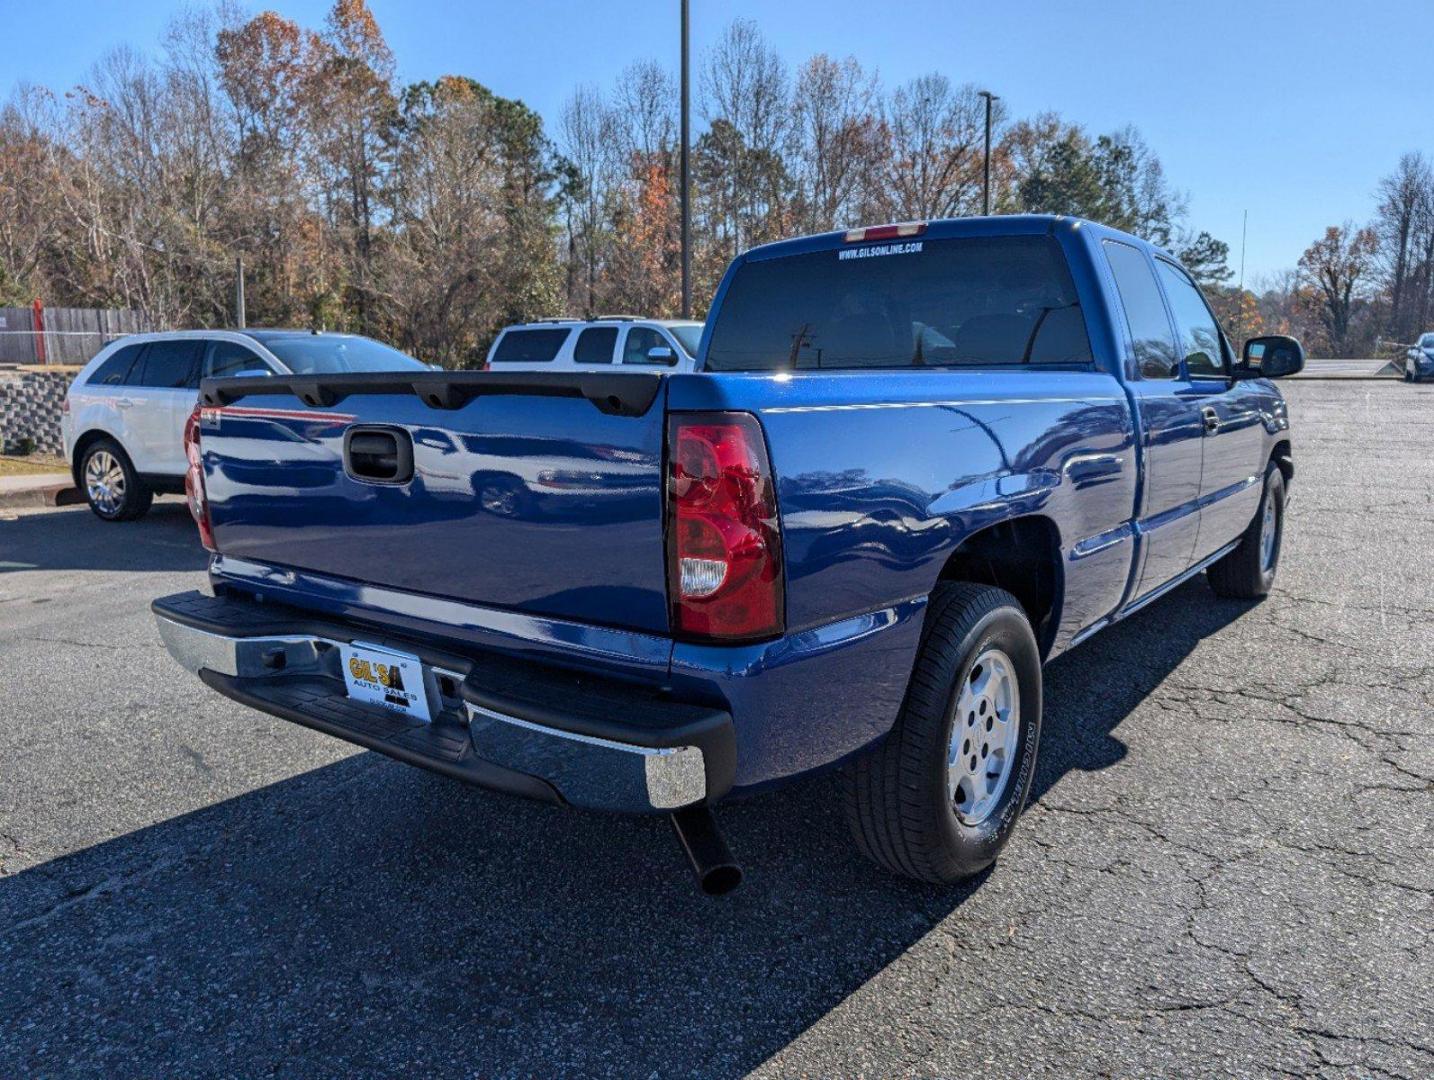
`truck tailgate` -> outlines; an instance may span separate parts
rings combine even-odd
[[[659,375],[502,376],[486,373],[377,375],[205,381],[200,432],[208,500],[216,546],[225,555],[408,591],[553,617],[660,632],[667,630],[662,489],[665,385]],[[412,477],[387,483],[366,477],[355,456],[365,427],[412,444]]]

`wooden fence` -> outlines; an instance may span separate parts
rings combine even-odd
[[[41,313],[43,332],[36,330],[36,314],[33,308],[0,307],[0,364],[16,364],[83,365],[104,346],[118,337],[151,329],[147,320],[137,310],[128,309],[42,308]]]

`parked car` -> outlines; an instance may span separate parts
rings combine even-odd
[[[201,379],[237,375],[330,375],[355,372],[428,370],[422,363],[382,343],[357,335],[294,330],[257,329],[237,331],[180,331],[126,336],[103,348],[72,382],[62,408],[62,437],[75,480],[95,514],[107,521],[131,520],[147,513],[155,493],[181,493],[187,465],[183,445],[183,428],[194,407]]]
[[[1403,377],[1406,382],[1420,382],[1424,377],[1434,376],[1434,333],[1426,333],[1421,335],[1417,343],[1405,352]]]
[[[487,366],[494,371],[619,371],[627,369],[693,371],[704,323],[684,320],[659,320],[617,315],[588,320],[554,319],[510,326],[501,331],[488,352]]]
[[[1107,227],[1066,218],[1015,216],[858,229],[772,244],[738,257],[719,286],[698,373],[595,374],[578,372],[208,380],[188,433],[191,503],[211,559],[212,596],[190,591],[153,605],[168,650],[214,690],[257,709],[473,784],[566,805],[670,814],[704,888],[721,892],[741,877],[710,812],[717,801],[842,766],[847,814],[859,846],[885,868],[924,881],[949,882],[981,871],[1008,842],[1031,787],[1042,725],[1042,665],[1204,571],[1216,595],[1256,599],[1269,592],[1278,566],[1293,463],[1287,406],[1270,379],[1303,367],[1301,346],[1285,336],[1252,339],[1237,358],[1193,279],[1169,253]],[[581,497],[563,514],[529,499],[454,502],[452,477],[507,472],[529,487],[546,468],[580,476]],[[304,511],[315,495],[326,499],[322,518]]]

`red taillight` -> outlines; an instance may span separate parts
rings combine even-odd
[[[849,243],[858,242],[868,242],[912,237],[922,235],[928,226],[925,222],[907,222],[848,230],[844,236],[844,241]]]
[[[751,640],[778,635],[784,626],[784,596],[781,542],[773,480],[761,429],[756,417],[745,413],[678,414],[669,419],[668,512],[669,595],[671,600],[673,631],[680,636],[726,641]]]
[[[202,545],[211,552],[217,551],[210,522],[204,483],[200,441],[201,407],[197,404],[185,424],[183,441],[187,462],[185,478],[185,490],[190,511],[198,527]]]

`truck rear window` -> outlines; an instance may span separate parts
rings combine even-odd
[[[1071,277],[1058,242],[1048,235],[908,241],[888,244],[846,245],[837,249],[748,262],[739,267],[719,307],[706,358],[707,371],[1075,364],[1091,362],[1089,341]]]
[[[551,329],[512,330],[504,334],[492,356],[492,363],[518,363],[550,362],[555,358],[570,332],[568,328]]]

